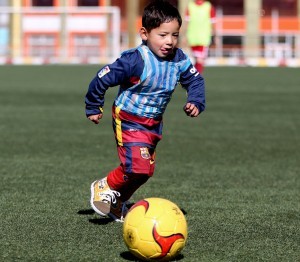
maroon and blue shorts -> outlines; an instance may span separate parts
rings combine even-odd
[[[152,177],[155,167],[155,150],[156,146],[162,137],[162,125],[163,127],[162,119],[155,119],[137,116],[126,112],[115,106],[113,106],[113,125],[118,151],[118,155],[125,173],[146,174]]]

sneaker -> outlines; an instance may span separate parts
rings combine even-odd
[[[124,219],[127,213],[128,213],[128,209],[127,206],[128,202],[121,202],[119,198],[118,197],[116,203],[111,203],[110,211],[107,215],[115,221],[118,222],[124,222]]]
[[[111,190],[108,184],[107,183],[107,179],[106,177],[102,179],[94,181],[91,185],[91,199],[90,201],[91,205],[95,212],[102,216],[107,216],[111,211],[111,207],[114,206],[116,207],[120,204],[117,202],[120,202],[118,198],[120,197],[120,193],[114,190]]]

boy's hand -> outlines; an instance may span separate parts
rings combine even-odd
[[[197,117],[200,113],[200,112],[197,107],[193,104],[191,103],[187,103],[184,108],[185,113],[189,116],[192,117]]]
[[[87,118],[96,124],[99,124],[99,120],[102,118],[103,114],[101,112],[100,114],[92,115],[91,115]]]

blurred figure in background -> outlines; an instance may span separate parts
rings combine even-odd
[[[192,54],[195,60],[195,67],[202,75],[204,68],[204,62],[207,57],[208,53],[208,49],[212,41],[212,37],[214,36],[215,28],[215,23],[216,13],[215,9],[210,2],[203,0],[194,0],[188,3],[185,15],[185,20],[186,22],[183,31],[184,35],[183,44],[187,45],[191,48]]]

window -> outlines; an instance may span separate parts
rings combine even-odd
[[[99,4],[99,0],[78,0],[78,6],[98,6]]]
[[[262,6],[265,15],[270,16],[273,10],[274,12],[274,10],[278,11],[280,16],[297,16],[297,0],[263,0],[262,2]]]
[[[32,0],[32,6],[42,6],[40,7],[47,6],[54,6],[54,0]]]
[[[223,15],[243,15],[244,13],[244,1],[240,0],[210,0],[211,4],[216,8],[218,8],[222,9],[223,13]]]

